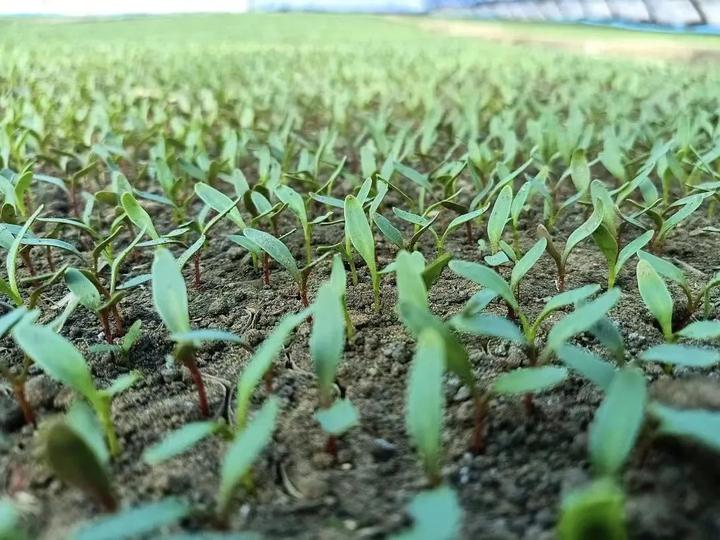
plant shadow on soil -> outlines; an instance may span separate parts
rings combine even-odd
[[[404,431],[405,378],[415,345],[393,313],[395,296],[392,276],[383,279],[382,312],[374,315],[369,277],[362,266],[359,285],[348,287],[349,308],[358,333],[347,345],[338,380],[360,411],[361,424],[341,440],[337,463],[324,453],[324,436],[312,417],[318,398],[307,345],[309,324],[301,325],[276,362],[272,392],[282,398],[282,412],[274,441],[255,466],[257,493],[239,495],[231,529],[259,532],[269,539],[383,538],[409,524],[403,510],[413,494],[424,487],[422,473]],[[491,404],[485,453],[475,456],[467,452],[472,426],[472,405],[456,378],[448,377],[444,435],[446,481],[456,488],[465,513],[463,537],[477,539],[551,539],[562,494],[590,479],[586,432],[602,396],[588,383],[574,376],[560,387],[536,397],[537,414],[526,416],[520,399],[496,399]],[[86,346],[100,341],[100,327],[95,317],[80,307],[69,320],[63,332],[86,353],[97,381],[103,384],[131,368],[139,369],[145,378],[116,400],[113,413],[124,451],[113,467],[115,485],[124,506],[172,495],[187,499],[200,513],[182,523],[184,530],[207,529],[219,481],[219,470],[226,443],[209,438],[189,452],[153,468],[141,461],[142,450],[188,422],[200,419],[194,389],[185,370],[165,361],[172,347],[153,309],[149,287],[142,287],[120,303],[127,324],[141,318],[144,331],[126,366],[107,356],[89,355]],[[631,537],[653,539],[703,539],[720,538],[719,460],[691,446],[641,441],[624,474]],[[229,228],[218,233],[202,256],[202,289],[194,290],[187,273],[192,327],[218,327],[245,335],[252,346],[259,344],[284,314],[301,309],[294,282],[274,265],[269,289],[242,250],[223,237]],[[0,447],[3,489],[16,494],[23,492],[33,519],[34,536],[45,539],[63,539],[76,523],[94,516],[99,510],[81,491],[63,486],[33,459],[35,437],[32,428],[15,423]],[[632,355],[662,340],[638,296],[633,263],[629,263],[618,279],[625,295],[612,314]],[[222,380],[232,389],[250,354],[235,345],[215,344],[204,347],[198,357],[215,411],[220,411],[225,391]],[[720,267],[716,236],[690,234],[708,223],[699,215],[671,236],[662,255],[686,262],[708,277]],[[478,377],[483,383],[525,362],[521,351],[500,341],[463,336]],[[477,287],[446,270],[430,293],[431,309],[443,318],[459,311]],[[521,304],[534,314],[554,292],[555,266],[545,255],[523,283]],[[590,243],[584,243],[571,256],[567,288],[605,281],[605,262]],[[28,391],[42,418],[64,411],[72,396],[35,370]],[[698,400],[681,382],[698,374],[679,370],[672,381],[658,366],[644,367],[656,388],[672,387],[676,400]],[[457,258],[481,261],[476,247],[464,243],[464,234],[456,233],[448,246]],[[127,277],[148,271],[152,253],[148,251],[126,265]],[[711,387],[704,405],[720,408],[716,371],[703,378]],[[540,217],[532,208],[525,216],[523,245],[527,248]],[[334,243],[342,234],[341,227],[318,227],[315,237],[322,243]],[[585,218],[579,214],[564,218],[559,235],[563,239]],[[380,240],[378,253],[381,268],[393,260],[395,249]],[[329,271],[326,264],[311,277],[311,296]],[[288,242],[294,254],[302,254],[301,235],[295,233]],[[599,351],[594,340],[580,335],[576,342]],[[5,341],[2,355],[17,357],[13,344]],[[49,297],[57,302],[64,294],[63,286],[54,287]],[[429,259],[434,248],[427,238],[420,247]],[[256,406],[267,396],[262,388],[253,399]],[[46,299],[43,310],[59,309]],[[4,409],[14,406],[3,396]],[[682,296],[672,289],[677,303]],[[491,308],[504,314],[502,305]]]

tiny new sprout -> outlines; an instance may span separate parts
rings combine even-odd
[[[98,344],[89,346],[89,350],[94,353],[110,353],[119,355],[126,363],[129,358],[130,351],[141,335],[142,320],[136,320],[129,328],[119,343],[107,344]]]
[[[227,341],[241,344],[241,339],[230,332],[212,329],[192,330],[190,326],[186,285],[177,262],[167,249],[161,248],[156,251],[152,265],[152,292],[155,309],[171,334],[171,339],[177,343],[172,354],[175,361],[185,366],[190,373],[197,389],[200,410],[203,417],[209,417],[210,413],[204,383],[196,361],[196,351],[204,341]]]
[[[601,478],[586,486],[572,491],[565,495],[562,501],[557,529],[557,540],[587,540],[593,538],[605,540],[627,540],[628,536],[626,528],[625,501],[625,496],[622,488],[617,485],[616,481],[610,478]]]
[[[62,481],[77,487],[96,499],[107,511],[115,511],[118,506],[110,478],[109,454],[95,416],[91,410],[81,402],[75,402],[65,417],[51,420],[41,426],[39,438],[42,452],[46,462],[54,474]]]
[[[380,309],[380,275],[378,271],[375,255],[375,241],[364,211],[362,205],[355,196],[348,195],[345,200],[344,208],[345,222],[345,251],[351,266],[354,283],[357,279],[352,254],[351,246],[358,252],[365,262],[371,275],[372,285],[374,293],[374,306],[377,313]]]
[[[81,304],[88,309],[96,313],[102,325],[104,335],[108,344],[112,344],[114,336],[109,321],[108,312],[116,307],[116,303],[111,304],[107,301],[104,301],[98,288],[99,282],[97,285],[82,272],[74,268],[67,268],[64,275],[66,284],[70,290],[78,299]],[[117,329],[116,334],[121,336],[122,330],[122,323],[116,310],[112,312],[117,315],[116,319]]]
[[[74,390],[78,394],[82,396],[91,404],[104,431],[111,456],[117,456],[121,449],[112,420],[111,407],[113,398],[127,389],[140,378],[139,372],[131,372],[120,376],[107,388],[100,390],[95,387],[88,365],[80,352],[67,340],[46,326],[39,326],[27,321],[15,326],[12,331],[13,338],[26,355],[30,358],[49,376]]]
[[[0,375],[9,382],[12,387],[15,398],[23,414],[24,419],[27,424],[35,424],[35,415],[31,406],[26,397],[25,385],[31,365],[31,361],[25,354],[22,364],[19,368],[15,369],[4,361],[0,362]],[[33,319],[34,315],[29,313],[25,308],[17,308],[0,317],[0,338],[5,337],[15,325],[19,324],[24,318]]]
[[[414,520],[413,526],[410,530],[391,536],[391,540],[454,540],[460,537],[463,515],[463,510],[459,503],[457,495],[453,489],[447,486],[443,486],[427,491],[416,494],[408,506],[407,512]]]
[[[270,257],[283,267],[291,276],[297,285],[302,304],[306,307],[310,306],[307,293],[307,282],[310,274],[317,264],[330,254],[326,254],[322,256],[302,268],[298,268],[296,261],[291,252],[283,242],[274,236],[264,231],[247,227],[243,232],[244,236],[255,246],[266,253],[263,263],[263,272],[265,285],[269,286],[270,278],[268,257]]]

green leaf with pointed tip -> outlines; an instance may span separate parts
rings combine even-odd
[[[497,293],[489,289],[483,289],[473,295],[468,301],[464,307],[462,313],[463,315],[468,316],[474,315],[481,312],[497,297]]]
[[[319,289],[312,307],[313,315],[313,324],[309,340],[309,347],[311,357],[317,377],[321,403],[325,406],[330,403],[338,365],[342,358],[345,340],[345,321],[341,295],[337,293],[338,289],[328,282],[323,284]]]
[[[373,216],[373,221],[385,238],[400,249],[404,249],[405,243],[402,234],[389,220],[379,213],[375,213]]]
[[[515,265],[512,270],[510,284],[511,290],[516,290],[520,282],[527,273],[537,262],[545,251],[547,244],[547,240],[544,238],[540,238],[525,254]]]
[[[572,252],[578,244],[593,234],[600,225],[602,223],[604,215],[601,203],[596,200],[593,212],[589,218],[574,231],[568,238],[561,256],[563,264],[566,264],[569,257]]]
[[[236,394],[236,408],[235,421],[237,430],[242,429],[247,419],[247,414],[253,392],[271,366],[272,362],[282,349],[287,338],[292,331],[307,318],[311,310],[307,309],[298,313],[286,315],[258,347],[238,379]]]
[[[92,311],[98,311],[103,302],[101,295],[94,284],[81,272],[75,268],[67,268],[64,274],[64,280],[70,290],[78,299],[83,306]]]
[[[349,399],[338,399],[328,409],[321,409],[315,412],[314,417],[320,424],[324,432],[333,436],[340,436],[359,424],[359,414],[357,409]]]
[[[614,376],[603,401],[597,410],[589,431],[589,446],[590,458],[594,468],[599,474],[612,475],[619,473],[635,444],[644,420],[647,397],[647,388],[645,378],[642,372],[635,368],[629,367],[620,370]]]
[[[211,421],[201,421],[186,424],[179,429],[172,432],[159,442],[146,449],[143,453],[142,458],[148,465],[156,465],[173,458],[187,451],[201,441],[214,433],[219,429],[219,425],[215,422]]]
[[[0,338],[4,337],[12,327],[24,318],[29,312],[23,307],[19,307],[21,308],[16,308],[5,314],[0,317]]]
[[[138,371],[131,371],[131,372],[118,376],[111,384],[110,386],[101,391],[104,394],[113,397],[125,391],[142,378],[142,374]]]
[[[618,258],[618,252],[619,248],[616,239],[606,227],[605,223],[601,223],[597,228],[592,235],[593,239],[600,249],[604,256],[611,271],[614,271]]]
[[[621,296],[620,290],[615,288],[608,291],[592,301],[586,303],[567,315],[553,326],[548,335],[546,347],[547,351],[554,351],[572,337],[589,329],[615,305]]]
[[[176,261],[170,252],[164,248],[160,248],[155,253],[151,269],[152,281],[152,293],[154,306],[167,328],[173,334],[186,332],[190,330],[186,284]]]
[[[640,251],[643,247],[649,243],[653,236],[654,232],[650,230],[644,233],[626,245],[619,253],[615,267],[615,273],[618,274],[622,268],[629,259]]]
[[[516,311],[520,308],[508,283],[498,274],[493,270],[485,266],[472,262],[460,260],[454,260],[449,263],[450,269],[460,276],[495,292],[509,305]]]
[[[15,326],[12,331],[13,337],[21,349],[47,374],[52,378],[71,388],[91,401],[95,399],[97,392],[93,383],[89,368],[82,355],[71,343],[48,327],[37,325],[27,322]]]
[[[193,329],[183,332],[172,333],[170,337],[173,341],[180,342],[196,342],[198,343],[220,341],[221,342],[242,343],[242,338],[231,332],[218,329]]]
[[[642,352],[639,357],[642,361],[649,361],[687,367],[700,367],[705,368],[713,366],[720,362],[720,350],[685,345],[667,344],[662,344],[650,348]]]
[[[277,397],[271,396],[265,402],[261,408],[243,430],[235,438],[225,455],[221,468],[221,477],[218,497],[221,514],[225,514],[231,501],[233,494],[241,480],[251,470],[251,466],[271,440],[274,431],[279,410],[279,401]]]
[[[714,320],[703,320],[691,323],[676,333],[679,336],[690,339],[705,340],[712,340],[720,338],[720,321]]]
[[[209,185],[202,182],[197,182],[193,188],[198,197],[208,206],[217,212],[222,213],[226,212],[228,208],[232,208],[227,214],[228,218],[235,223],[242,232],[246,225],[239,211],[235,206],[235,202],[229,197],[223,193]]]
[[[133,241],[114,258],[111,264],[110,293],[112,295],[115,291],[120,271],[123,263],[128,256],[135,248],[145,234],[144,228],[133,240]]]
[[[720,412],[716,411],[693,409],[695,410],[682,410],[669,407],[659,403],[653,403],[649,405],[649,413],[659,421],[658,433],[690,439],[716,451],[720,451]]]
[[[97,457],[95,451],[75,429],[63,421],[56,421],[44,431],[44,455],[49,467],[59,479],[84,491],[91,496],[99,498],[108,506],[112,506],[115,501],[107,468]]]
[[[163,527],[173,524],[187,515],[191,509],[186,503],[176,499],[168,498],[158,502],[148,503],[124,510],[119,513],[97,519],[83,526],[72,536],[72,540],[131,540],[146,535]]]
[[[607,391],[617,370],[612,365],[591,352],[579,347],[572,345],[562,345],[556,352],[557,356],[564,364],[603,390]]]
[[[40,205],[33,214],[27,220],[23,226],[17,234],[8,251],[6,259],[6,268],[8,279],[7,283],[10,290],[8,296],[19,306],[23,304],[22,298],[18,287],[17,278],[17,258],[20,250],[20,246],[25,236],[30,229],[31,225],[43,209],[43,205]]]
[[[156,230],[149,215],[137,201],[131,193],[125,191],[121,198],[121,204],[125,212],[130,220],[138,229],[147,231],[147,234],[154,240],[159,240],[160,236]]]
[[[518,395],[530,393],[538,393],[553,388],[565,380],[569,374],[565,367],[547,366],[543,367],[519,368],[499,376],[492,386],[494,393],[501,395]]]
[[[571,178],[578,192],[584,192],[589,188],[591,179],[589,167],[584,150],[578,147],[573,153],[571,158],[570,171]]]
[[[444,406],[444,396],[442,386],[446,353],[443,337],[432,328],[424,328],[418,337],[414,359],[410,370],[407,388],[406,413],[406,428],[410,437],[417,448],[427,476],[432,480],[437,480],[440,476],[442,444],[441,437]]]
[[[110,457],[101,426],[95,413],[85,402],[76,400],[72,404],[65,418],[66,424],[73,429],[76,434],[81,437],[91,450],[99,463],[105,467],[107,467],[110,461]]]
[[[563,498],[557,533],[558,540],[581,540],[595,538],[606,540],[627,540],[625,509],[625,498],[623,490],[610,478],[602,478],[592,482],[589,486],[572,491]]]
[[[227,238],[233,242],[239,245],[249,252],[257,256],[262,255],[262,249],[248,238],[242,235],[228,235]]]
[[[420,226],[425,226],[429,224],[431,220],[428,217],[409,212],[393,206],[393,212],[396,216],[404,221]]]
[[[491,248],[492,253],[495,254],[499,248],[499,244],[504,229],[510,214],[510,210],[513,197],[512,186],[508,183],[500,192],[496,199],[488,220],[487,233]]]
[[[655,270],[659,274],[664,277],[673,281],[682,287],[688,287],[689,285],[687,279],[681,269],[668,261],[645,251],[639,250],[638,253],[638,257],[642,260],[650,264]]]
[[[433,490],[421,492],[414,497],[408,508],[409,515],[413,518],[414,524],[410,530],[394,536],[391,540],[454,540],[460,537],[463,514],[456,493],[449,487],[443,486]]]
[[[698,208],[709,194],[703,193],[687,197],[683,200],[682,207],[665,221],[658,232],[658,237],[662,238],[667,235],[667,233],[686,219]],[[678,201],[674,204],[680,204],[682,201]]]
[[[482,208],[460,215],[453,219],[447,227],[442,237],[444,241],[444,239],[453,231],[462,225],[466,223],[476,219],[483,215],[486,209]]]
[[[410,180],[419,186],[429,191],[432,187],[429,182],[426,174],[422,174],[415,170],[398,162],[394,162],[394,169],[409,180]]]
[[[345,198],[345,206],[344,210],[345,218],[345,233],[355,249],[364,260],[372,274],[376,273],[375,248],[375,244],[373,236],[362,206],[356,198],[350,195]]]
[[[275,188],[275,193],[279,200],[288,206],[288,207],[296,216],[304,228],[308,223],[308,218],[303,198],[298,192],[286,185],[281,185]]]
[[[422,278],[425,286],[428,290],[432,288],[434,284],[438,281],[443,271],[452,259],[452,255],[448,253],[443,253],[439,255],[426,266],[422,273]]]
[[[545,305],[541,313],[542,318],[554,311],[571,304],[575,304],[591,296],[600,290],[600,286],[596,284],[592,284],[569,290],[552,297]]]
[[[420,252],[408,252],[403,250],[398,253],[394,265],[398,295],[398,306],[403,303],[408,303],[423,309],[429,309],[427,298],[427,291],[422,276],[425,266],[424,258]]]
[[[291,252],[283,242],[267,232],[251,228],[246,228],[243,233],[244,235],[265,252],[288,272],[296,283],[300,283],[301,279],[301,275],[296,262]]]
[[[489,314],[480,313],[470,316],[460,315],[452,318],[450,322],[453,327],[460,332],[481,336],[497,337],[521,344],[525,344],[526,340],[521,330],[512,322],[502,317]]]
[[[673,334],[672,325],[673,303],[672,298],[665,283],[656,271],[649,263],[641,259],[638,263],[636,269],[638,288],[641,296],[648,309],[658,322],[666,339],[670,339]]]

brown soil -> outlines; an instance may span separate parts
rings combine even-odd
[[[307,347],[308,325],[301,326],[276,363],[273,392],[282,398],[283,410],[275,441],[256,464],[257,494],[240,497],[231,521],[232,530],[256,531],[271,539],[315,539],[382,538],[407,526],[404,509],[413,494],[424,487],[423,475],[404,432],[404,399],[406,375],[414,344],[395,317],[393,278],[384,279],[382,313],[373,314],[369,277],[362,267],[360,285],[349,285],[349,306],[358,334],[348,343],[338,379],[361,413],[361,424],[340,441],[338,463],[323,452],[325,439],[312,417],[318,398]],[[451,376],[447,382],[444,477],[457,489],[465,513],[463,539],[552,539],[561,495],[589,479],[586,430],[601,396],[591,385],[577,378],[536,398],[537,414],[527,417],[519,400],[497,399],[491,405],[486,453],[475,456],[467,452],[472,425],[472,405],[458,381]],[[143,372],[144,379],[115,402],[114,417],[124,449],[113,470],[118,493],[124,506],[175,494],[191,502],[198,513],[181,524],[185,530],[207,529],[214,506],[225,442],[210,438],[190,452],[160,466],[148,467],[140,459],[143,449],[188,422],[200,419],[194,389],[186,371],[165,360],[171,344],[152,307],[149,288],[142,288],[120,304],[128,324],[142,318],[144,335],[131,353],[129,366],[88,353],[97,382],[105,383],[132,367]],[[707,539],[720,537],[720,504],[717,462],[686,447],[655,444],[643,455],[636,451],[623,478],[629,496],[627,508],[633,538],[653,539]],[[224,328],[246,336],[256,346],[285,313],[301,309],[294,284],[284,272],[273,266],[271,287],[263,287],[260,272],[252,268],[241,249],[222,237],[228,230],[218,232],[202,259],[202,289],[189,288],[192,326]],[[100,509],[78,490],[64,487],[33,459],[34,430],[16,425],[0,445],[1,485],[25,504],[34,538],[62,539],[74,525],[97,514]],[[631,354],[662,340],[637,294],[632,261],[618,280],[626,295],[611,315],[621,328]],[[690,264],[708,277],[720,266],[716,237],[709,233],[690,237],[706,223],[700,215],[670,237],[663,254]],[[198,359],[201,370],[208,376],[210,404],[219,412],[223,394],[222,379],[232,387],[250,355],[239,347],[221,344],[204,347]],[[463,337],[480,380],[486,381],[525,362],[521,351],[496,340]],[[431,292],[431,308],[442,317],[458,311],[476,288],[447,270]],[[554,263],[546,255],[523,283],[523,305],[534,314],[554,292]],[[571,258],[567,288],[604,281],[604,262],[591,244],[583,244]],[[70,395],[36,371],[29,391],[41,419],[65,410]],[[99,342],[100,324],[86,311],[78,309],[63,331],[82,349]],[[460,231],[448,247],[461,259],[480,260],[476,247],[466,245]],[[127,276],[149,271],[150,251],[126,267]],[[334,226],[319,229],[315,237],[326,243],[338,241],[343,229]],[[560,235],[563,239],[584,217],[576,215],[563,220]],[[380,242],[379,256],[382,267],[394,258],[394,248]],[[650,379],[668,380],[658,366],[644,366]],[[311,278],[311,295],[328,271],[324,267]],[[538,218],[531,211],[522,226],[532,232]],[[297,256],[303,252],[298,234],[289,242]],[[17,357],[13,344],[5,341],[1,354]],[[420,247],[428,258],[434,249],[428,240]],[[592,339],[581,336],[577,342],[595,348]],[[62,286],[50,294],[55,301],[63,295]],[[675,377],[682,379],[693,374],[681,370]],[[527,234],[523,242],[526,247],[534,240]],[[13,405],[3,397],[4,409]],[[256,405],[265,398],[261,390]]]

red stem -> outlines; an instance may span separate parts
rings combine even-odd
[[[267,253],[263,253],[263,273],[264,285],[268,287],[270,286],[270,282],[269,261],[269,257]]]
[[[48,245],[46,248],[46,259],[48,263],[49,269],[50,267],[51,272],[55,272],[55,268],[53,259],[50,247]]]
[[[334,436],[329,436],[326,442],[325,447],[325,452],[332,456],[333,460],[337,461],[338,457],[337,438]]]
[[[472,245],[474,240],[473,235],[472,229],[472,225],[470,221],[469,221],[467,222],[466,223],[466,229],[467,241],[469,245]]]
[[[110,344],[113,344],[113,337],[108,317],[106,311],[100,311],[99,316],[103,329],[106,341]]]
[[[210,415],[206,392],[201,373],[198,368],[193,354],[184,361],[185,365],[190,372],[197,390],[200,410],[203,417],[208,418]]]
[[[535,409],[533,398],[532,394],[529,393],[524,395],[523,401],[526,414],[526,415],[530,416],[534,413]]]
[[[116,333],[116,337],[121,337],[125,334],[124,327],[123,319],[119,312],[116,303],[112,308],[113,317],[115,321]]]
[[[25,386],[23,381],[18,381],[13,384],[13,390],[24,417],[26,423],[29,424],[36,425],[35,416],[31,406],[27,400],[25,392]]]
[[[479,454],[483,452],[485,448],[485,428],[487,412],[487,402],[485,398],[481,397],[475,397],[475,423],[471,447],[471,451],[475,454]]]
[[[28,252],[24,250],[20,252],[21,257],[24,263],[27,267],[31,275],[31,276],[35,276],[36,273],[30,256]]]

